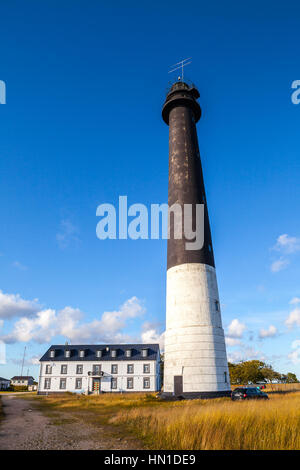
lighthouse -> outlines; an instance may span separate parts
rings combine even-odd
[[[197,135],[196,124],[201,116],[201,109],[197,100],[200,96],[197,88],[179,80],[169,89],[162,111],[162,118],[169,127],[169,173],[168,206],[179,205],[184,212],[184,206],[188,204],[192,206],[192,218],[196,217],[196,206],[202,204],[204,242],[200,248],[195,245],[195,249],[187,249],[188,241],[183,233],[182,237],[175,236],[175,217],[169,217],[169,233],[167,251],[167,274],[166,319],[164,368],[164,388],[163,397],[210,398],[230,395],[230,382],[217,282],[214,256],[204,182]],[[196,227],[196,220],[192,220],[192,226]]]

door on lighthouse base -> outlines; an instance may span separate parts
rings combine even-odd
[[[177,396],[182,395],[183,391],[183,377],[181,376],[174,376],[174,392],[175,396]]]

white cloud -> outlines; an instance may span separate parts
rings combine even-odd
[[[296,349],[289,354],[288,353],[288,358],[290,359],[293,364],[299,364],[300,362],[300,347]]]
[[[13,317],[28,316],[32,316],[37,312],[40,307],[38,303],[37,299],[30,301],[22,299],[19,294],[4,294],[0,289],[0,318],[8,319]]]
[[[150,322],[145,322],[142,326],[142,330],[141,337],[142,343],[156,344],[157,342],[159,345],[162,352],[164,349],[164,339],[165,333],[159,333],[157,330],[157,325],[149,323]]]
[[[270,268],[273,273],[278,272],[284,269],[288,266],[289,262],[290,261],[284,258],[282,256],[279,260],[275,261],[272,263]]]
[[[226,336],[230,338],[241,338],[243,335],[243,333],[247,327],[246,326],[245,324],[241,323],[238,319],[234,319],[230,324],[228,327],[227,335]]]
[[[300,251],[300,238],[295,237],[291,237],[287,234],[281,234],[277,239],[276,244],[274,247],[275,250],[280,251],[284,253],[291,254]]]
[[[291,311],[288,317],[285,322],[286,325],[290,328],[294,326],[300,326],[300,307],[296,307],[295,309]]]
[[[83,313],[78,309],[68,306],[56,313],[54,309],[49,309],[37,312],[33,318],[21,317],[14,325],[13,332],[1,338],[7,343],[23,342],[34,341],[40,343],[49,343],[54,336],[62,336],[72,342],[115,342],[124,343],[130,341],[131,338],[127,335],[122,333],[122,329],[126,326],[128,320],[142,316],[145,310],[140,301],[137,297],[133,297],[124,302],[118,311],[104,312],[100,319],[96,319],[90,322],[81,322]]]
[[[300,302],[300,298],[298,297],[294,297],[294,299],[293,297],[289,303],[293,305],[299,304]]]
[[[241,361],[258,360],[264,361],[266,360],[266,356],[260,351],[256,350],[253,348],[245,346],[243,346],[240,350],[228,353],[228,361],[234,363],[240,362]]]
[[[13,266],[22,271],[25,271],[29,268],[18,261],[14,261],[12,264]]]
[[[7,343],[24,342],[35,341],[39,343],[43,343],[51,341],[51,339],[55,334],[56,330],[55,325],[56,319],[56,315],[55,310],[48,309],[37,312],[36,316],[32,318],[24,317],[20,318],[14,325],[13,331],[9,334],[1,338]]]
[[[60,230],[56,235],[56,240],[60,248],[63,249],[67,248],[71,242],[78,242],[79,240],[78,233],[79,231],[77,227],[68,219],[63,219],[60,224]]]
[[[40,355],[36,355],[29,358],[25,358],[24,362],[24,366],[25,366],[39,365],[40,364],[39,360],[43,354],[42,352]],[[8,361],[10,362],[10,363],[18,365],[22,365],[23,363],[23,358],[14,358]]]
[[[294,340],[291,345],[292,349],[298,349],[296,348],[300,347],[300,339],[296,339],[298,340]]]
[[[235,338],[233,338],[226,336],[225,339],[226,345],[230,347],[230,346],[234,346],[241,345],[242,343],[239,339]]]
[[[259,338],[264,339],[262,338],[273,337],[277,335],[277,328],[275,326],[271,325],[270,325],[268,329],[261,329],[259,333]]]

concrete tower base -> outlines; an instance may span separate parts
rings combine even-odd
[[[225,343],[224,332],[222,326],[219,298],[215,268],[209,265],[198,263],[187,263],[171,267],[167,272],[167,299],[164,372],[164,398],[180,396],[186,398],[210,398],[230,395],[231,390]]]

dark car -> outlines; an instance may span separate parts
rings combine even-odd
[[[232,391],[231,398],[233,400],[237,400],[256,399],[265,399],[265,400],[269,398],[267,394],[268,393],[262,392],[259,388],[249,387],[243,387],[239,388],[236,388],[236,389]]]

